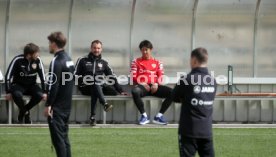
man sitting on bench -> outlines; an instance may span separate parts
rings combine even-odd
[[[39,56],[39,47],[32,43],[28,43],[24,48],[24,54],[19,55],[15,57],[11,62],[9,66],[5,77],[6,93],[7,93],[6,98],[8,100],[12,100],[12,98],[19,109],[18,120],[19,124],[23,123],[23,119],[26,124],[31,124],[30,114],[30,110],[42,100],[46,100],[47,97],[45,85],[45,79],[44,68],[41,59],[37,56]],[[29,102],[26,106],[23,98],[23,94],[32,96]],[[37,74],[39,75],[41,83],[42,89],[36,84]]]
[[[76,69],[75,74],[78,80],[78,87],[82,94],[91,96],[91,108],[90,125],[95,126],[96,124],[95,115],[97,99],[99,99],[100,104],[102,104],[106,112],[110,111],[113,106],[107,103],[103,95],[115,95],[119,94],[126,95],[126,94],[118,83],[117,79],[107,61],[103,60],[101,55],[102,51],[102,42],[98,40],[94,40],[91,44],[91,52],[87,55],[78,59],[75,69]],[[109,81],[105,83],[105,81]]]
[[[140,43],[139,47],[142,55],[141,57],[133,60],[131,66],[131,78],[134,84],[134,88],[132,90],[133,99],[138,109],[141,114],[141,117],[138,124],[143,125],[149,123],[149,119],[146,113],[144,108],[144,104],[141,98],[145,96],[153,96],[166,99],[163,102],[160,110],[158,114],[154,117],[153,122],[157,124],[166,125],[167,123],[165,120],[163,115],[168,108],[172,102],[171,95],[172,89],[166,86],[161,85],[162,81],[162,77],[164,73],[163,68],[163,64],[158,60],[152,57],[151,53],[153,48],[152,42],[145,40]]]

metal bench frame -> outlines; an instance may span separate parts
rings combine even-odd
[[[276,100],[276,97],[269,96],[263,97],[265,96],[258,96],[254,97],[244,96],[216,96],[215,100]],[[132,100],[132,97],[130,96],[126,96],[118,95],[116,96],[105,96],[106,100]],[[12,111],[13,101],[7,101],[8,105],[8,124],[12,124]],[[90,96],[78,95],[73,95],[72,100],[90,100]],[[156,97],[150,96],[146,96],[148,97],[144,97],[143,100],[159,100],[161,99]],[[103,124],[106,124],[106,113],[107,112],[103,111]],[[7,95],[1,95],[0,100],[2,101],[6,101],[5,96]],[[31,97],[27,96],[24,96],[24,100],[28,101],[27,100]]]

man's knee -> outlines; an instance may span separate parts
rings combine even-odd
[[[95,83],[96,84],[92,85],[92,91],[95,92],[102,92],[103,90],[102,86]]]
[[[92,95],[91,89],[90,89],[87,87],[80,87],[78,88],[81,94],[84,95],[88,96]]]
[[[102,91],[103,89],[103,93],[104,95],[113,96],[118,95],[117,91],[112,87],[110,86],[103,86]]]
[[[131,91],[131,92],[133,96],[137,96],[141,94],[141,89],[138,87],[134,87]]]
[[[22,98],[23,97],[23,93],[20,91],[14,91],[11,93],[13,98]]]
[[[43,93],[41,92],[36,92],[31,96],[38,99],[42,99],[43,97]]]
[[[159,85],[159,89],[160,89],[167,93],[170,93],[174,90],[170,87],[161,85],[160,87]]]

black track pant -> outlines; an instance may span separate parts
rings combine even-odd
[[[49,117],[48,118],[49,129],[50,131],[52,143],[54,145],[56,152],[57,157],[71,157],[71,149],[68,135],[69,127],[68,129],[68,124],[70,113],[71,112],[58,112],[54,110],[53,113],[53,118]]]
[[[114,86],[102,85],[103,86],[95,84],[93,85],[92,85],[81,87],[79,88],[82,94],[85,95],[91,96],[91,116],[95,116],[96,114],[96,110],[97,100],[99,99],[100,104],[104,105],[106,102],[104,95],[116,95],[118,94],[116,90],[112,87]]]
[[[215,155],[214,153],[213,142],[212,138],[200,139],[202,138],[192,138],[186,137],[182,135],[179,135],[179,147],[180,157],[195,157],[197,150],[200,157],[214,157]]]
[[[36,105],[42,100],[43,92],[41,88],[38,85],[24,86],[16,84],[13,84],[11,87],[11,94],[13,99],[15,103],[21,111],[23,109],[27,111],[31,109]],[[27,95],[31,96],[31,98],[29,102],[25,107],[25,104],[23,99],[23,95]]]
[[[142,97],[149,96],[153,96],[161,98],[165,98],[165,99],[162,104],[161,108],[159,112],[163,114],[164,113],[165,113],[167,109],[168,109],[172,102],[171,94],[172,90],[170,87],[159,85],[157,90],[156,93],[152,94],[145,89],[142,85],[136,85],[132,90],[132,94],[134,102],[138,109],[141,114],[145,113],[144,104],[142,100]]]

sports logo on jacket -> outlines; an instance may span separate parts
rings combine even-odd
[[[197,94],[201,92],[201,87],[197,85],[198,86],[194,86],[193,90],[195,94]]]
[[[155,68],[156,68],[156,64],[152,64],[152,67]]]
[[[34,63],[31,65],[33,69],[37,69],[37,64]]]
[[[103,64],[102,63],[98,63],[98,67],[101,68],[103,67]]]
[[[66,65],[68,69],[70,66],[74,66],[74,65],[73,61],[66,61]]]

